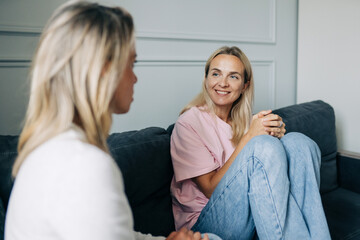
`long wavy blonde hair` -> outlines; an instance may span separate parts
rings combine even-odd
[[[81,127],[85,132],[88,142],[108,152],[106,141],[111,125],[112,101],[115,91],[118,85],[129,57],[131,49],[134,45],[134,27],[131,15],[123,9],[101,6],[95,3],[81,2],[71,2],[61,6],[55,11],[45,27],[32,63],[30,77],[31,81],[30,96],[24,126],[19,139],[18,150],[18,156],[14,164],[12,174],[16,176],[20,167],[28,155],[41,144],[60,133],[66,131],[74,123]]]
[[[210,113],[215,114],[214,109],[214,104],[209,95],[206,88],[206,80],[208,76],[210,65],[213,59],[217,56],[221,54],[231,55],[237,57],[243,63],[245,68],[244,73],[244,83],[248,83],[248,87],[246,89],[243,93],[233,104],[230,113],[231,124],[233,133],[232,141],[233,145],[237,145],[244,134],[248,131],[252,118],[252,110],[254,94],[254,83],[252,70],[250,62],[247,57],[238,47],[234,46],[231,47],[225,46],[216,50],[208,59],[205,66],[205,76],[202,87],[202,91],[189,103],[183,109],[180,114],[181,114],[193,107],[207,106],[206,110],[207,109]]]

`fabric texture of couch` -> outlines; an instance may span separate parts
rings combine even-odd
[[[111,153],[124,175],[125,191],[132,209],[134,217],[135,230],[156,235],[167,235],[174,230],[174,223],[171,206],[170,185],[173,173],[170,154],[170,138],[173,125],[169,125],[168,129],[153,127],[140,130],[113,134],[109,136],[108,143]],[[290,106],[273,111],[281,116],[286,124],[287,132],[297,131],[303,133],[313,139],[320,147],[322,154],[321,179],[321,191],[323,203],[331,234],[333,239],[345,239],[352,240],[360,238],[360,159],[338,155],[335,130],[335,117],[333,108],[325,102],[319,100]],[[16,156],[17,136],[0,136],[0,240],[3,238],[5,214],[13,182],[11,178],[11,167]]]

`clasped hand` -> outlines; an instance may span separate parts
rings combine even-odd
[[[194,232],[185,228],[181,228],[178,232],[172,232],[168,237],[166,240],[209,240],[207,233],[206,235],[205,233],[203,239],[201,235],[199,232]]]
[[[264,135],[264,134],[273,136],[279,138],[283,137],[286,131],[285,126],[285,124],[280,116],[276,114],[273,114],[271,110],[267,110],[265,111],[261,111],[257,114],[254,115],[248,133],[254,136],[260,135]]]

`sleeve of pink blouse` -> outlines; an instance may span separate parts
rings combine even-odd
[[[172,135],[171,140],[171,154],[173,165],[175,178],[176,182],[202,175],[210,172],[218,168],[219,164],[214,158],[211,152],[202,137],[203,136],[201,131],[202,129],[195,130],[191,125],[184,123],[178,121],[175,125]]]

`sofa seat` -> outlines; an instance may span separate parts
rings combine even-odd
[[[337,189],[322,195],[323,204],[331,234],[333,240],[338,239],[360,239],[360,194],[346,189],[341,187],[337,188]]]
[[[340,152],[337,156],[337,166],[338,170],[337,179],[340,187],[330,192],[322,194],[322,198],[323,204],[332,238],[335,239],[351,240],[360,239],[360,155],[343,152]]]

